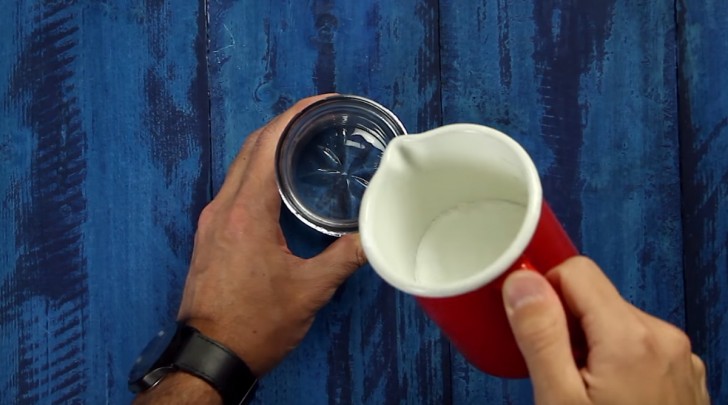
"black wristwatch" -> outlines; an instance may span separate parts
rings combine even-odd
[[[234,353],[221,344],[204,335],[196,329],[181,322],[177,322],[160,331],[148,344],[136,360],[130,372],[128,384],[131,391],[137,393],[147,390],[155,386],[170,372],[183,371],[203,379],[219,392],[225,405],[240,405],[250,399],[258,380],[243,361]]]

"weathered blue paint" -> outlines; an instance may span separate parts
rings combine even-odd
[[[5,372],[15,380],[10,384],[11,395],[19,402],[37,402],[46,398],[64,402],[88,393],[84,381],[88,378],[89,369],[76,366],[83,361],[83,332],[88,323],[88,316],[83,310],[89,303],[87,263],[83,253],[82,228],[87,216],[87,201],[82,189],[87,171],[86,159],[87,134],[81,123],[79,101],[74,88],[74,51],[78,44],[78,23],[73,16],[74,9],[59,4],[37,9],[38,18],[28,21],[29,33],[19,38],[21,42],[5,95],[5,103],[17,108],[19,125],[32,132],[32,138],[22,140],[29,153],[29,170],[15,177],[13,187],[25,191],[14,203],[15,223],[9,226],[15,229],[16,259],[0,285],[5,297],[0,313],[1,324],[14,326],[16,340],[3,347],[13,350],[8,354],[13,360]]]
[[[725,313],[728,306],[728,208],[728,93],[728,44],[725,39],[728,22],[728,12],[723,2],[707,0],[699,3],[678,0],[677,19],[679,26],[679,90],[683,209],[684,248],[687,320],[687,328],[693,342],[693,348],[706,362],[710,392],[715,404],[728,402],[728,318]]]
[[[0,276],[0,356],[7,364],[0,371],[0,397],[3,403],[128,403],[131,397],[126,388],[126,377],[134,358],[155,330],[175,315],[189,259],[196,216],[210,195],[209,146],[205,16],[202,2],[171,6],[167,3],[42,1],[25,1],[6,8],[0,19],[0,33],[5,39],[0,45],[0,112],[3,173],[0,188],[3,221]]]

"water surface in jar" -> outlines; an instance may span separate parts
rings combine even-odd
[[[339,126],[326,128],[316,132],[300,149],[295,158],[293,177],[297,196],[303,205],[317,215],[334,220],[346,220],[358,218],[361,200],[371,178],[378,167],[387,141],[381,134],[354,126]]]

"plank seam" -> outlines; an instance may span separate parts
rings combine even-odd
[[[682,35],[683,25],[684,21],[681,21],[679,0],[673,0],[673,13],[675,28],[675,61],[676,111],[678,119],[677,130],[677,140],[678,152],[677,167],[679,178],[678,184],[679,192],[680,220],[679,224],[682,237],[682,251],[681,251],[683,270],[682,268],[683,280],[683,306],[686,334],[690,328],[689,310],[687,312],[689,292],[688,289],[690,282],[687,278],[686,271],[686,264],[689,259],[685,257],[686,253],[686,244],[689,239],[685,225],[687,218],[687,208],[684,204],[683,197],[685,189],[686,176],[684,172],[683,151],[685,146],[683,140],[683,117],[685,112],[682,98],[680,95],[683,88],[681,84],[684,79],[681,67],[681,55],[684,53],[680,39]],[[692,126],[691,121],[685,124]]]
[[[210,22],[210,5],[208,0],[200,0],[202,4],[202,12],[204,15],[205,49],[204,58],[207,80],[207,131],[209,147],[207,157],[209,161],[209,165],[210,169],[207,174],[208,178],[207,196],[206,200],[211,201],[214,196],[213,171],[214,168],[212,122],[212,105],[211,90],[210,61],[211,45]]]

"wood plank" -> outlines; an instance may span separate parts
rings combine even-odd
[[[0,356],[8,363],[0,372],[0,391],[5,400],[15,403],[129,403],[131,397],[126,388],[128,370],[139,351],[162,324],[174,318],[187,268],[197,214],[209,196],[209,143],[203,2],[185,4],[122,2],[21,1],[0,15],[0,33],[11,40],[0,43],[0,120],[4,128],[0,149],[3,165],[0,193],[3,202],[0,283]]]
[[[728,148],[728,79],[725,74],[728,63],[728,46],[726,42],[728,15],[724,2],[708,0],[701,2],[678,1],[679,46],[678,65],[683,213],[683,222],[687,323],[688,332],[692,339],[694,351],[706,361],[709,389],[714,403],[728,403],[728,292],[725,288],[728,284],[728,160],[726,156]]]
[[[629,301],[650,312],[683,327],[684,315],[681,245],[675,82],[674,4],[667,1],[650,2],[650,7],[622,1],[588,2],[479,0],[465,4],[441,1],[443,122],[469,121],[497,127],[520,141],[533,157],[542,176],[545,195],[580,249],[597,260]],[[532,403],[528,381],[505,381],[479,374],[455,353],[453,359],[453,398],[455,403]]]
[[[356,94],[372,98],[393,109],[412,132],[439,125],[437,1],[406,0],[394,2],[272,1],[210,3],[210,59],[214,184],[218,189],[225,171],[247,134],[304,96],[331,91]],[[284,363],[261,381],[256,403],[287,403],[310,404],[333,403],[449,403],[449,356],[437,330],[416,307],[412,298],[396,292],[385,284],[368,268],[363,268],[341,289],[331,304],[322,311],[305,341]],[[282,220],[292,251],[310,257],[331,241],[314,233],[299,224],[284,211]]]

